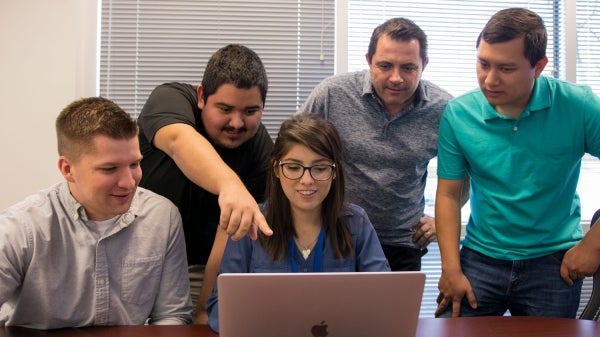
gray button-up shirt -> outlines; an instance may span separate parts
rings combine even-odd
[[[0,213],[0,325],[22,326],[41,329],[98,325],[175,324],[186,324],[191,322],[192,307],[190,298],[185,246],[180,216],[176,207],[165,198],[142,188],[138,188],[129,211],[119,217],[111,228],[102,234],[90,226],[83,208],[70,194],[67,183],[63,182],[32,196]]]

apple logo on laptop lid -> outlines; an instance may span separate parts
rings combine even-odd
[[[323,321],[320,323],[315,325],[311,328],[311,332],[313,336],[314,337],[324,337],[328,335],[327,326],[328,328],[328,326],[325,321]]]

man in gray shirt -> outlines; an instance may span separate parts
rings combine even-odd
[[[345,161],[348,175],[347,187],[350,201],[365,208],[377,232],[392,270],[420,270],[422,256],[426,251],[426,246],[436,238],[434,218],[424,215],[424,192],[429,161],[437,155],[438,126],[443,109],[451,98],[449,93],[432,83],[420,78],[428,62],[426,34],[416,24],[406,18],[393,18],[374,29],[366,56],[369,70],[337,75],[326,79],[315,88],[301,109],[321,115],[335,124],[343,140]]]
[[[19,326],[42,329],[99,325],[186,324],[192,322],[185,246],[180,216],[176,207],[167,199],[137,186],[142,175],[139,163],[142,157],[139,149],[136,124],[127,113],[111,101],[101,98],[85,98],[71,103],[59,115],[56,121],[59,154],[58,165],[65,181],[31,196],[0,213],[0,326]]]

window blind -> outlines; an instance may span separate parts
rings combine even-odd
[[[519,1],[509,0],[500,2],[487,0],[471,1],[456,0],[380,1],[361,1],[349,0],[348,33],[348,70],[353,71],[368,68],[365,58],[371,33],[375,27],[390,18],[400,16],[411,19],[424,30],[428,37],[429,51],[429,63],[423,73],[423,78],[434,82],[447,90],[455,96],[477,87],[475,72],[476,40],[481,30],[490,17],[499,10],[510,7],[526,7],[536,12],[543,18],[547,28],[549,37],[548,50],[549,62],[544,74],[551,75],[554,68],[554,56],[555,9],[553,1]]]
[[[576,5],[577,48],[577,82],[591,86],[596,94],[600,95],[600,2],[596,0],[577,0]]]
[[[153,0],[103,0],[101,11],[100,68],[99,86],[101,95],[113,99],[136,118],[152,89],[161,83],[175,81],[198,85],[201,80],[206,62],[217,49],[229,43],[240,43],[256,51],[265,65],[269,81],[269,85],[263,121],[272,136],[276,134],[281,121],[296,111],[316,84],[325,77],[333,73],[334,61],[334,0],[254,1],[217,0],[213,1]]]
[[[576,26],[577,38],[576,71],[577,83],[589,85],[596,94],[600,95],[600,2],[596,0],[576,0]],[[600,202],[598,202],[596,187],[600,181],[600,162],[597,158],[587,155],[583,158],[578,189],[581,198],[582,210],[582,219],[587,226],[595,210],[600,208]],[[580,304],[580,312],[591,295],[592,283],[592,279],[589,277],[584,280],[584,285],[582,291],[582,300]]]

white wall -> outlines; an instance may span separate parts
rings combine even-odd
[[[97,0],[0,0],[0,186],[0,210],[5,208],[29,195],[62,179],[57,167],[57,154],[54,121],[60,110],[74,99],[96,95],[96,60]]]

